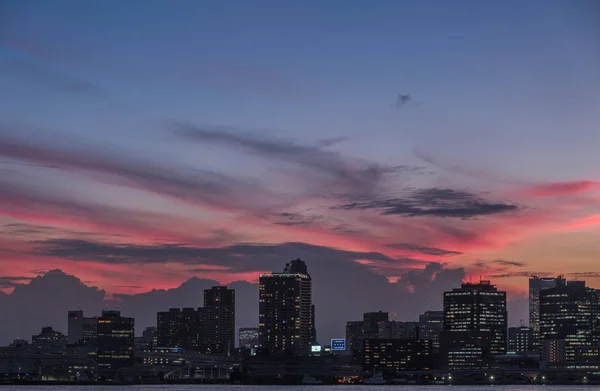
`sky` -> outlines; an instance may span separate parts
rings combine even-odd
[[[122,305],[134,312],[157,310],[153,294],[172,298],[163,303],[178,307],[179,294],[196,285],[189,304],[202,303],[201,289],[217,283],[241,286],[252,297],[260,272],[281,271],[288,260],[302,257],[314,279],[317,325],[326,337],[339,336],[346,320],[380,308],[408,320],[424,310],[441,308],[441,293],[466,281],[488,279],[507,292],[514,305],[513,323],[528,317],[522,306],[529,276],[562,274],[600,288],[600,11],[597,1],[365,1],[360,0],[300,1],[49,1],[8,0],[0,2],[0,304],[16,314],[35,297],[42,303],[53,300],[50,292],[72,286],[52,308],[66,312],[78,288],[92,295],[85,306]],[[4,326],[0,338],[11,339],[25,325],[36,329],[42,326],[27,317]],[[254,312],[238,316],[240,327],[253,327]]]

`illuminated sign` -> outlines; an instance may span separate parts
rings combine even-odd
[[[321,352],[321,346],[319,345],[315,345],[311,346],[311,352]]]
[[[343,339],[331,339],[331,350],[334,351],[342,351],[346,350],[346,340],[342,338]]]

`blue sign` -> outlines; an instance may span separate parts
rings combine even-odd
[[[342,351],[346,350],[346,340],[344,339],[331,339],[331,351]]]

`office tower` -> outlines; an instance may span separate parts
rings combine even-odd
[[[557,280],[556,286],[540,292],[539,306],[540,322],[540,340],[543,347],[542,351],[543,355],[542,360],[546,362],[563,363],[586,361],[589,353],[597,343],[596,328],[598,317],[597,304],[597,291],[586,287],[584,281],[571,281],[567,283],[564,279]]]
[[[207,345],[208,353],[228,356],[233,352],[235,341],[235,291],[224,286],[217,286],[204,290],[204,309],[206,318],[202,326],[202,332],[204,335],[204,341]]]
[[[317,344],[317,337],[316,324],[315,305],[311,303],[311,322],[312,326],[311,339],[311,345]]]
[[[529,327],[532,329],[534,345],[534,350],[539,350],[540,346],[539,342],[540,334],[540,292],[555,287],[557,283],[562,283],[564,280],[561,275],[555,278],[541,278],[537,276],[534,276],[529,279]]]
[[[377,338],[384,339],[419,339],[419,323],[417,322],[386,321],[382,321],[377,323],[378,329],[378,333]]]
[[[389,313],[381,311],[375,312],[369,312],[363,314],[363,338],[378,338],[379,334],[379,328],[378,324],[381,322],[388,321],[389,319]]]
[[[259,341],[258,340],[258,332],[259,334],[258,328],[239,328],[239,347],[243,349],[252,349],[258,346]]]
[[[51,327],[43,327],[40,334],[32,336],[32,345],[37,348],[65,348],[68,342],[68,338],[60,332],[55,330]]]
[[[134,319],[121,316],[120,311],[111,311],[105,310],[97,321],[97,369],[100,376],[107,379],[112,379],[120,368],[131,367],[134,365]]]
[[[427,371],[433,368],[432,348],[429,340],[425,340],[365,338],[363,342],[364,359],[363,360],[363,370],[366,372],[375,372],[380,371],[390,375],[394,375],[402,371]]]
[[[432,349],[434,353],[439,352],[440,344],[440,336],[443,326],[444,315],[443,311],[427,311],[419,316],[419,338],[422,339],[430,340],[432,345]]]
[[[348,348],[353,354],[353,355],[361,351],[363,347],[363,321],[348,321],[346,324],[346,339]]]
[[[283,273],[261,274],[259,280],[259,344],[272,354],[283,352],[303,355],[309,353],[313,334],[312,305],[312,282],[305,263],[298,258],[286,264]]]
[[[506,353],[507,341],[507,325],[506,292],[499,291],[488,281],[481,281],[477,284],[465,283],[450,292],[444,292],[444,321],[442,337],[442,349],[448,360],[448,367],[459,366],[466,369],[472,364],[473,369],[490,364],[489,357],[470,357],[471,362],[457,362],[468,353],[475,352],[483,354],[488,347],[491,355]]]
[[[182,315],[180,309],[176,308],[171,308],[169,311],[157,313],[157,346],[169,348],[182,347],[181,328],[181,323]]]
[[[75,310],[73,311],[68,311],[68,344],[71,345],[75,344],[82,345],[94,345],[96,338],[96,324],[97,318],[93,317],[85,317],[82,310]]]
[[[520,326],[522,327],[509,327],[508,332],[508,352],[512,353],[521,354],[534,351],[533,336],[533,330],[529,327]]]

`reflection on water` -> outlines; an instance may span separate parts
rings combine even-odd
[[[356,386],[352,385],[344,386],[252,386],[230,385],[193,385],[175,386],[150,385],[146,386],[43,386],[12,386],[0,387],[0,391],[4,390],[33,391],[56,391],[60,390],[77,391],[142,391],[146,390],[189,391],[259,391],[263,390],[274,391],[332,391],[336,390],[359,391],[412,391],[416,390],[431,391],[480,391],[484,390],[488,391],[570,391],[593,390],[600,390],[600,386],[542,386],[536,385],[504,386],[500,385],[492,386],[379,386]]]

